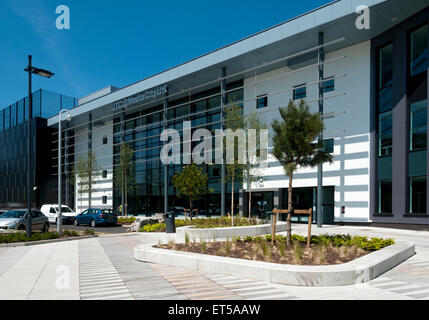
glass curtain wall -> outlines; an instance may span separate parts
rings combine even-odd
[[[126,116],[125,129],[125,140],[134,151],[135,177],[137,184],[137,189],[128,194],[128,214],[151,214],[164,211],[164,197],[163,192],[164,170],[160,158],[160,152],[163,144],[160,140],[160,135],[164,127],[163,104],[149,110],[145,109]],[[214,137],[214,130],[221,128],[220,117],[221,97],[220,86],[213,89],[169,102],[167,113],[167,127],[178,130],[183,143],[183,121],[191,121],[193,131],[199,128],[206,128],[213,132]],[[213,188],[214,192],[208,193],[195,202],[194,206],[200,208],[201,214],[220,215],[221,186],[220,182],[221,174],[221,165],[202,165],[203,171],[209,174],[208,190]],[[169,165],[168,175],[169,211],[177,207],[189,207],[186,199],[177,197],[177,191],[172,185],[173,175],[182,171],[182,165]],[[243,94],[243,81],[227,85],[227,101],[235,101],[242,106]],[[121,129],[120,118],[115,118],[114,123],[114,164],[118,163],[119,159],[121,139]],[[121,194],[115,186],[115,208],[121,203]],[[238,206],[238,191],[241,185],[237,183],[235,190],[235,198]],[[199,142],[192,142],[192,150]]]
[[[377,83],[377,110],[378,122],[377,126],[378,132],[378,214],[392,214],[392,129],[393,87],[393,43],[389,43],[378,50]]]

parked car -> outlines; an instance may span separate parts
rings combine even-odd
[[[58,209],[59,209],[58,205],[51,205],[47,204],[42,206],[40,211],[46,216],[48,217],[49,221],[49,222],[57,224],[58,214]],[[61,205],[62,211],[62,217],[63,223],[73,223],[77,214],[69,207],[65,205]]]
[[[12,210],[6,212],[0,216],[0,229],[6,230],[10,229],[21,230],[26,230],[28,210]],[[32,222],[32,231],[39,230],[46,233],[49,229],[49,219],[40,211],[34,210],[31,212]]]
[[[113,225],[117,224],[118,220],[117,215],[110,209],[88,209],[77,215],[74,220],[74,225],[77,226],[82,224],[86,225],[90,225],[91,227],[95,227],[96,225],[105,224],[109,224]]]

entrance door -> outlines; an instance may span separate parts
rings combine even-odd
[[[293,207],[296,209],[302,209],[307,210],[313,207],[313,223],[317,223],[317,187],[308,187],[306,188],[294,188],[292,197],[293,199]],[[328,187],[323,187],[323,224],[334,224],[334,207],[335,201],[334,197],[335,187],[330,186]],[[292,222],[307,223],[309,218],[305,216],[292,216]],[[287,189],[285,189],[283,198],[283,202],[286,210],[287,208],[288,200],[288,196]],[[284,216],[282,220],[286,220],[286,215]]]

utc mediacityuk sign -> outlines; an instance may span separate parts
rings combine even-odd
[[[166,95],[168,92],[167,83],[156,88],[149,90],[148,90],[113,103],[112,110],[115,111],[121,109],[125,109],[129,106],[139,103],[145,102],[146,101],[155,99],[163,95]]]

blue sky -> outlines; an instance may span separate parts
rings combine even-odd
[[[34,66],[52,71],[57,75],[49,80],[39,77],[33,77],[33,91],[42,88],[75,97],[81,97],[109,85],[122,87],[194,58],[330,2],[330,0],[305,0],[297,1],[275,0],[248,0],[244,1],[226,0],[209,1],[199,0],[169,1],[124,0],[120,1],[90,0],[69,0],[65,2],[58,0],[0,0],[0,110],[27,95],[27,77],[23,70],[27,63],[27,55],[32,53]],[[57,30],[55,24],[57,16],[55,12],[57,5],[67,5],[71,12],[71,30]]]

